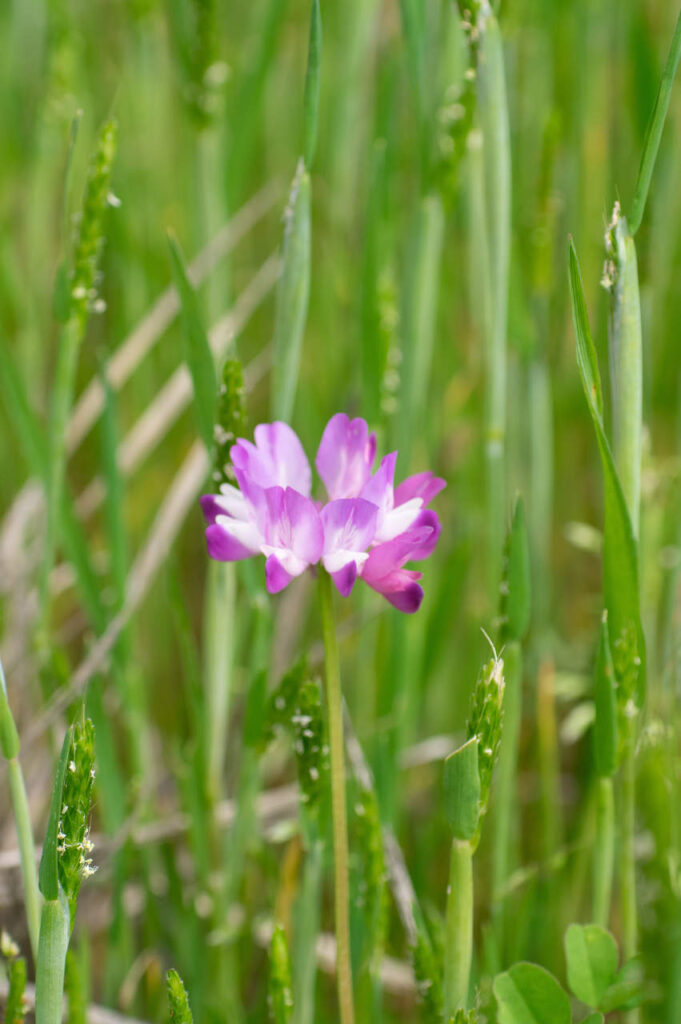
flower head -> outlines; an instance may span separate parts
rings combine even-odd
[[[314,462],[330,498],[325,505],[311,500],[312,476],[308,460],[295,432],[282,422],[256,426],[253,443],[239,439],[230,452],[238,487],[223,483],[218,494],[202,496],[201,503],[207,523],[206,536],[209,556],[220,561],[235,561],[262,553],[266,558],[266,582],[269,593],[277,593],[308,567],[321,562],[343,597],[349,595],[358,576],[401,611],[416,612],[422,600],[421,573],[405,568],[407,562],[426,559],[433,551],[441,529],[436,513],[426,507],[446,483],[429,472],[417,474],[394,486],[397,452],[386,455],[373,473],[377,440],[363,419],[351,420],[343,413],[333,416],[326,427]]]

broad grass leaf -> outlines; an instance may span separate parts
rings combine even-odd
[[[567,930],[565,938],[568,983],[572,991],[582,1002],[592,1007],[599,1007],[606,991],[613,981],[617,972],[618,954],[616,942],[612,935],[600,926],[592,924],[586,925],[571,924]]]
[[[625,700],[633,696],[637,706],[642,706],[645,694],[645,644],[640,616],[639,599],[637,548],[626,503],[602,420],[602,394],[596,355],[591,336],[579,265],[574,245],[570,241],[569,260],[569,277],[573,318],[577,344],[577,361],[598,444],[604,479],[604,509],[603,584],[613,653],[618,682]]]
[[[169,231],[168,238],[171,256],[171,263],[174,281],[181,301],[181,316],[186,345],[186,361],[193,381],[195,414],[200,435],[209,453],[212,454],[213,436],[217,398],[217,380],[213,356],[199,310],[196,294],[189,279],[185,261],[178,242]]]
[[[478,738],[474,735],[467,743],[446,758],[444,768],[444,796],[446,816],[454,837],[461,840],[470,840],[474,838],[478,827],[481,791],[478,758]]]
[[[531,963],[520,962],[495,978],[493,988],[499,1009],[498,1018],[499,1024],[570,1024],[571,1020],[570,1002],[568,996],[553,975],[543,968]]]

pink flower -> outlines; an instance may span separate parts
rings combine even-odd
[[[206,495],[200,500],[208,525],[206,531],[209,556],[228,562],[264,553],[266,560],[266,582],[269,593],[279,592],[294,578],[321,561],[343,597],[349,595],[358,576],[401,611],[416,612],[422,600],[421,573],[405,568],[406,562],[428,558],[439,538],[440,525],[436,514],[425,507],[446,483],[429,472],[414,475],[394,488],[396,451],[383,458],[376,472],[372,473],[377,441],[362,419],[351,420],[344,414],[336,414],[326,426],[315,462],[330,499],[321,509],[311,500],[311,469],[297,435],[283,422],[255,427],[255,444],[241,439],[230,449],[238,487],[224,484],[217,495]]]

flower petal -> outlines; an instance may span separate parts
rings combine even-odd
[[[338,591],[342,597],[346,597],[350,595],[357,577],[357,566],[355,561],[350,561],[342,568],[336,572],[329,572]]]
[[[368,548],[374,537],[379,509],[376,505],[361,498],[354,499],[337,499],[326,504],[321,511],[321,517],[324,533],[324,555],[339,549],[363,552]]]
[[[205,532],[209,557],[219,561],[237,561],[259,553],[259,546],[253,548],[248,537],[240,536],[223,525],[224,520],[221,516],[221,522],[216,522],[208,526]],[[237,521],[226,520],[231,523]],[[246,524],[238,524],[242,526]]]
[[[331,499],[350,498],[357,497],[369,479],[376,451],[376,441],[375,434],[369,432],[366,421],[360,418],[350,420],[344,412],[332,416],[325,429],[318,450],[315,462],[318,471]]]
[[[323,529],[319,513],[313,501],[290,488],[276,488],[269,488],[264,492],[267,509],[265,528],[265,543],[268,549],[288,552],[301,563],[300,573],[308,565],[318,563],[323,547]],[[294,563],[285,567],[295,575],[300,574],[292,570]]]
[[[414,498],[421,498],[425,507],[446,485],[446,480],[435,476],[432,472],[426,471],[409,477],[400,483],[395,490],[395,505],[398,506]]]
[[[267,591],[271,594],[276,594],[285,588],[294,576],[289,574],[279,560],[276,555],[270,554],[266,561],[265,570]]]
[[[311,470],[300,441],[294,431],[286,424],[278,421],[270,424],[260,424],[254,430],[255,444],[241,438],[229,451],[235,468],[248,476],[253,483],[265,489],[276,486],[293,488],[305,496],[309,496],[311,489]]]
[[[418,610],[422,601],[424,594],[422,587],[417,582],[421,577],[421,573],[404,569],[396,569],[385,576],[375,580],[363,574],[365,582],[384,597],[397,609],[408,614],[412,614]]]

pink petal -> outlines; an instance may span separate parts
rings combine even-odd
[[[336,550],[363,552],[368,548],[374,537],[378,512],[376,505],[361,498],[355,499],[337,499],[324,506],[321,512],[321,517],[324,533],[324,554],[328,554]]]
[[[255,444],[241,438],[231,449],[230,454],[235,468],[248,476],[253,483],[265,489],[276,486],[293,488],[305,496],[309,496],[311,489],[311,470],[300,441],[294,431],[284,422],[276,422],[269,424],[260,424],[254,430]]]
[[[426,506],[446,485],[446,480],[434,476],[432,472],[428,471],[408,477],[395,488],[395,505],[398,506],[415,497],[421,498]]]
[[[367,578],[366,573],[362,575],[368,585],[381,594],[397,609],[408,614],[412,614],[418,610],[424,595],[422,587],[417,582],[421,577],[420,573],[403,569],[398,569],[377,580]]]
[[[316,466],[331,499],[350,498],[357,497],[370,476],[376,449],[376,441],[375,434],[369,434],[367,423],[361,417],[351,421],[343,412],[332,417],[325,428],[316,457]]]
[[[355,561],[349,561],[343,568],[336,572],[330,574],[337,589],[342,597],[348,597],[352,590],[357,576],[357,567]]]
[[[364,499],[370,501],[384,511],[391,509],[394,503],[393,486],[395,468],[397,457],[397,451],[387,455],[382,459],[378,470],[365,485],[362,490],[361,495]]]
[[[276,594],[286,587],[293,577],[284,568],[278,559],[275,555],[271,555],[267,558],[265,567],[267,591],[271,594]]]
[[[253,550],[231,535],[223,526],[214,523],[207,527],[205,532],[209,557],[219,561],[235,561],[250,557],[258,552]]]
[[[307,564],[316,564],[321,556],[323,545],[323,529],[319,513],[313,501],[291,488],[284,489],[276,487],[267,489],[264,493],[267,505],[267,519],[265,531],[265,539],[268,546],[287,550]]]
[[[225,514],[224,509],[220,507],[218,500],[218,496],[209,494],[201,495],[200,502],[203,514],[206,522],[209,526],[215,523],[217,516]]]

